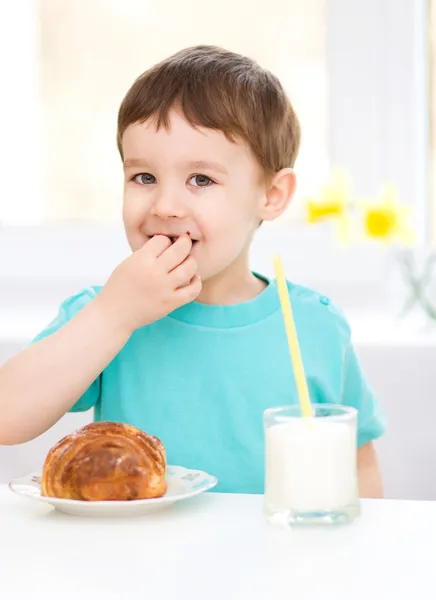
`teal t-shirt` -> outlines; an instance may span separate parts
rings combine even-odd
[[[109,420],[132,424],[160,438],[165,445],[168,463],[207,471],[219,478],[218,492],[264,493],[264,458],[263,411],[270,407],[298,402],[297,394],[276,285],[272,281],[258,297],[242,304],[225,306],[207,305],[194,302],[179,309],[161,320],[137,330],[119,353],[71,410],[84,411],[94,408],[95,421]],[[328,299],[306,288],[288,283],[289,290],[312,402],[336,403],[353,406],[358,409],[358,446],[380,436],[386,428],[381,410],[363,375],[351,342],[350,329],[344,317]],[[61,327],[97,295],[101,287],[91,287],[66,300],[61,306],[58,316],[35,340],[46,337]]]

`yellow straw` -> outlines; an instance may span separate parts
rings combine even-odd
[[[312,417],[312,410],[307,383],[304,370],[295,324],[293,317],[288,288],[280,256],[274,256],[274,265],[276,276],[277,284],[288,342],[295,376],[298,395],[303,417]]]

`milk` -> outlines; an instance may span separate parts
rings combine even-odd
[[[357,501],[357,470],[356,465],[357,451],[355,426],[349,424],[327,420],[297,418],[287,422],[275,424],[266,429],[266,460],[265,505],[271,509],[305,513],[321,511],[335,511]]]

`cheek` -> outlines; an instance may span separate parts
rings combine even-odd
[[[251,222],[255,220],[255,217],[258,211],[258,202],[259,190],[255,188],[251,182],[239,181],[231,184],[228,188],[224,189],[207,203],[207,219],[212,228],[221,228],[226,224],[231,230],[250,227]]]
[[[258,201],[256,195],[242,189],[227,198],[225,203],[220,203],[211,221],[212,228],[224,235],[230,236],[236,241],[241,238],[245,238],[250,231],[256,227],[258,219]]]
[[[221,205],[221,210],[214,212],[209,219],[205,220],[203,230],[205,237],[209,243],[209,248],[211,253],[224,254],[228,254],[238,253],[246,244],[252,233],[257,227],[257,220],[254,212],[247,207],[237,203],[233,203],[230,207],[225,209]]]
[[[136,194],[131,191],[125,191],[124,195],[123,206],[123,217],[124,223],[126,227],[137,227],[141,225],[146,215],[144,203],[140,201],[137,194]]]
[[[126,234],[129,244],[134,251],[142,247],[146,240],[146,237],[142,230],[146,216],[143,204],[135,200],[131,195],[125,194],[123,204],[123,221]]]

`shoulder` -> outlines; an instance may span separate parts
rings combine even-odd
[[[302,325],[311,324],[318,337],[325,335],[339,337],[344,344],[349,343],[351,336],[351,332],[349,324],[341,309],[327,296],[320,293],[310,288],[288,282],[288,287],[292,308],[295,315],[295,319],[300,321]]]
[[[60,312],[76,313],[83,308],[94,299],[98,296],[103,286],[90,286],[74,294],[63,301],[60,307]]]
[[[69,297],[61,303],[57,314],[53,320],[32,340],[32,343],[39,341],[47,337],[59,329],[70,320],[82,309],[94,299],[95,299],[102,289],[102,286],[91,286],[78,292]]]

